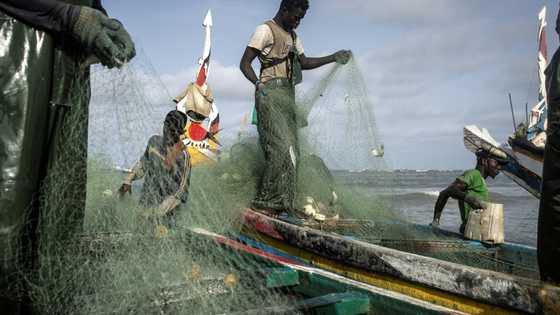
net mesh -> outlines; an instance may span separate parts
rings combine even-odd
[[[268,272],[278,266],[220,247],[187,232],[194,227],[234,237],[240,233],[239,216],[256,195],[266,165],[255,128],[243,126],[235,142],[224,144],[218,163],[193,167],[188,200],[177,213],[177,227],[173,229],[147,219],[146,211],[138,202],[142,181],[133,182],[131,195],[120,199],[117,192],[127,171],[141,156],[150,137],[161,133],[164,115],[173,108],[170,95],[145,57],[139,56],[121,71],[94,68],[92,80],[93,95],[89,115],[89,147],[64,148],[76,151],[68,155],[88,152],[87,179],[87,198],[83,228],[74,226],[61,209],[80,208],[78,200],[64,189],[83,183],[85,171],[70,158],[51,173],[46,183],[44,205],[48,210],[41,219],[40,258],[37,273],[27,279],[32,289],[32,299],[47,313],[111,314],[150,313],[222,314],[257,309],[263,305],[289,304],[298,299],[298,293],[285,289],[272,289],[263,282]],[[405,222],[400,209],[394,209],[392,188],[400,184],[383,157],[384,147],[375,122],[374,109],[358,64],[353,59],[347,66],[334,65],[320,78],[297,92],[298,114],[307,121],[307,127],[287,126],[298,130],[299,158],[296,198],[299,211],[309,205],[327,218],[339,217],[335,225],[326,225],[312,219],[306,225],[332,233],[346,235],[380,245],[480,267],[525,275],[534,275],[534,268],[497,259],[495,253],[482,249],[475,251],[456,238]],[[88,111],[73,111],[71,130],[79,137],[88,121]],[[379,189],[373,189],[363,183],[374,183]],[[72,234],[80,229],[79,238]],[[62,233],[70,229],[69,237]]]

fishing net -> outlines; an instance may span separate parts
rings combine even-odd
[[[278,271],[279,265],[219,246],[192,231],[196,229],[237,238],[242,228],[239,218],[258,193],[267,165],[255,126],[242,126],[235,140],[223,144],[218,161],[194,166],[191,175],[188,201],[178,209],[173,227],[151,219],[150,209],[138,205],[143,181],[134,181],[131,194],[121,198],[117,192],[128,172],[145,151],[149,137],[161,134],[165,114],[175,108],[170,93],[160,80],[145,56],[140,55],[122,70],[92,69],[92,100],[89,113],[89,146],[69,148],[79,154],[88,153],[87,178],[87,199],[82,229],[66,217],[75,197],[65,191],[76,184],[68,178],[85,179],[85,169],[75,166],[72,159],[54,169],[45,184],[45,211],[40,223],[40,256],[37,272],[27,278],[33,299],[45,313],[112,314],[135,313],[224,314],[258,309],[263,305],[288,305],[300,298],[299,293],[272,286],[265,281],[270,274]],[[297,88],[292,123],[282,126],[281,132],[296,136],[296,184],[293,188],[294,209],[274,211],[274,215],[289,221],[385,246],[451,261],[465,263],[494,270],[514,272],[514,265],[496,259],[496,254],[484,250],[474,251],[452,236],[406,222],[401,210],[394,207],[393,187],[399,187],[398,179],[384,160],[384,146],[375,122],[374,109],[358,64],[353,58],[347,66],[335,65],[323,71],[319,78]],[[83,131],[88,121],[86,111],[73,111],[71,131]],[[279,103],[289,103],[292,95],[280,96]],[[256,119],[279,119],[273,115]],[[533,271],[528,267],[518,273]]]
[[[67,156],[66,160],[51,169],[44,184],[41,203],[42,215],[39,222],[39,257],[33,273],[21,273],[35,306],[44,314],[74,313],[78,314],[168,313],[189,314],[227,314],[255,309],[262,305],[290,305],[299,295],[270,283],[275,274],[282,273],[279,266],[221,248],[213,242],[184,233],[185,229],[196,226],[222,233],[237,230],[233,209],[240,211],[254,192],[250,184],[244,186],[223,177],[231,168],[225,163],[193,169],[188,209],[183,209],[176,229],[152,221],[150,210],[138,204],[142,183],[134,183],[131,197],[119,198],[117,193],[127,170],[142,156],[149,138],[162,132],[163,118],[174,105],[149,64],[141,56],[118,72],[95,67],[92,76],[92,101],[89,116],[89,145],[80,142],[88,124],[88,111],[72,109],[66,121],[72,125],[64,127],[67,146],[59,147],[59,152]],[[87,183],[86,209],[83,213],[83,193],[75,188]],[[87,153],[89,157],[87,167],[75,162]],[[150,94],[147,86],[163,87]]]

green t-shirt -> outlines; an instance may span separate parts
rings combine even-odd
[[[483,201],[487,202],[489,199],[489,192],[485,180],[482,176],[479,170],[475,169],[471,169],[464,172],[461,176],[457,177],[457,179],[465,183],[466,187],[465,193],[473,195]],[[461,215],[463,223],[467,222],[469,214],[472,209],[468,203],[464,203],[464,210]]]

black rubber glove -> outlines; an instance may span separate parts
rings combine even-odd
[[[72,35],[82,44],[84,48],[100,61],[104,65],[110,68],[119,67],[119,68],[135,56],[135,49],[131,37],[118,20],[109,18],[100,11],[87,7],[81,6],[79,16],[71,30]]]

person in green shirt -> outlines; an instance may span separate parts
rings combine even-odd
[[[485,179],[489,177],[495,178],[499,173],[501,166],[507,163],[507,161],[493,155],[485,150],[481,149],[476,152],[477,160],[476,168],[466,171],[460,176],[447,188],[440,192],[434,208],[434,217],[431,226],[435,227],[439,226],[439,222],[444,208],[447,202],[450,197],[458,200],[462,223],[459,231],[463,234],[471,209],[486,209],[489,198],[489,194]]]

